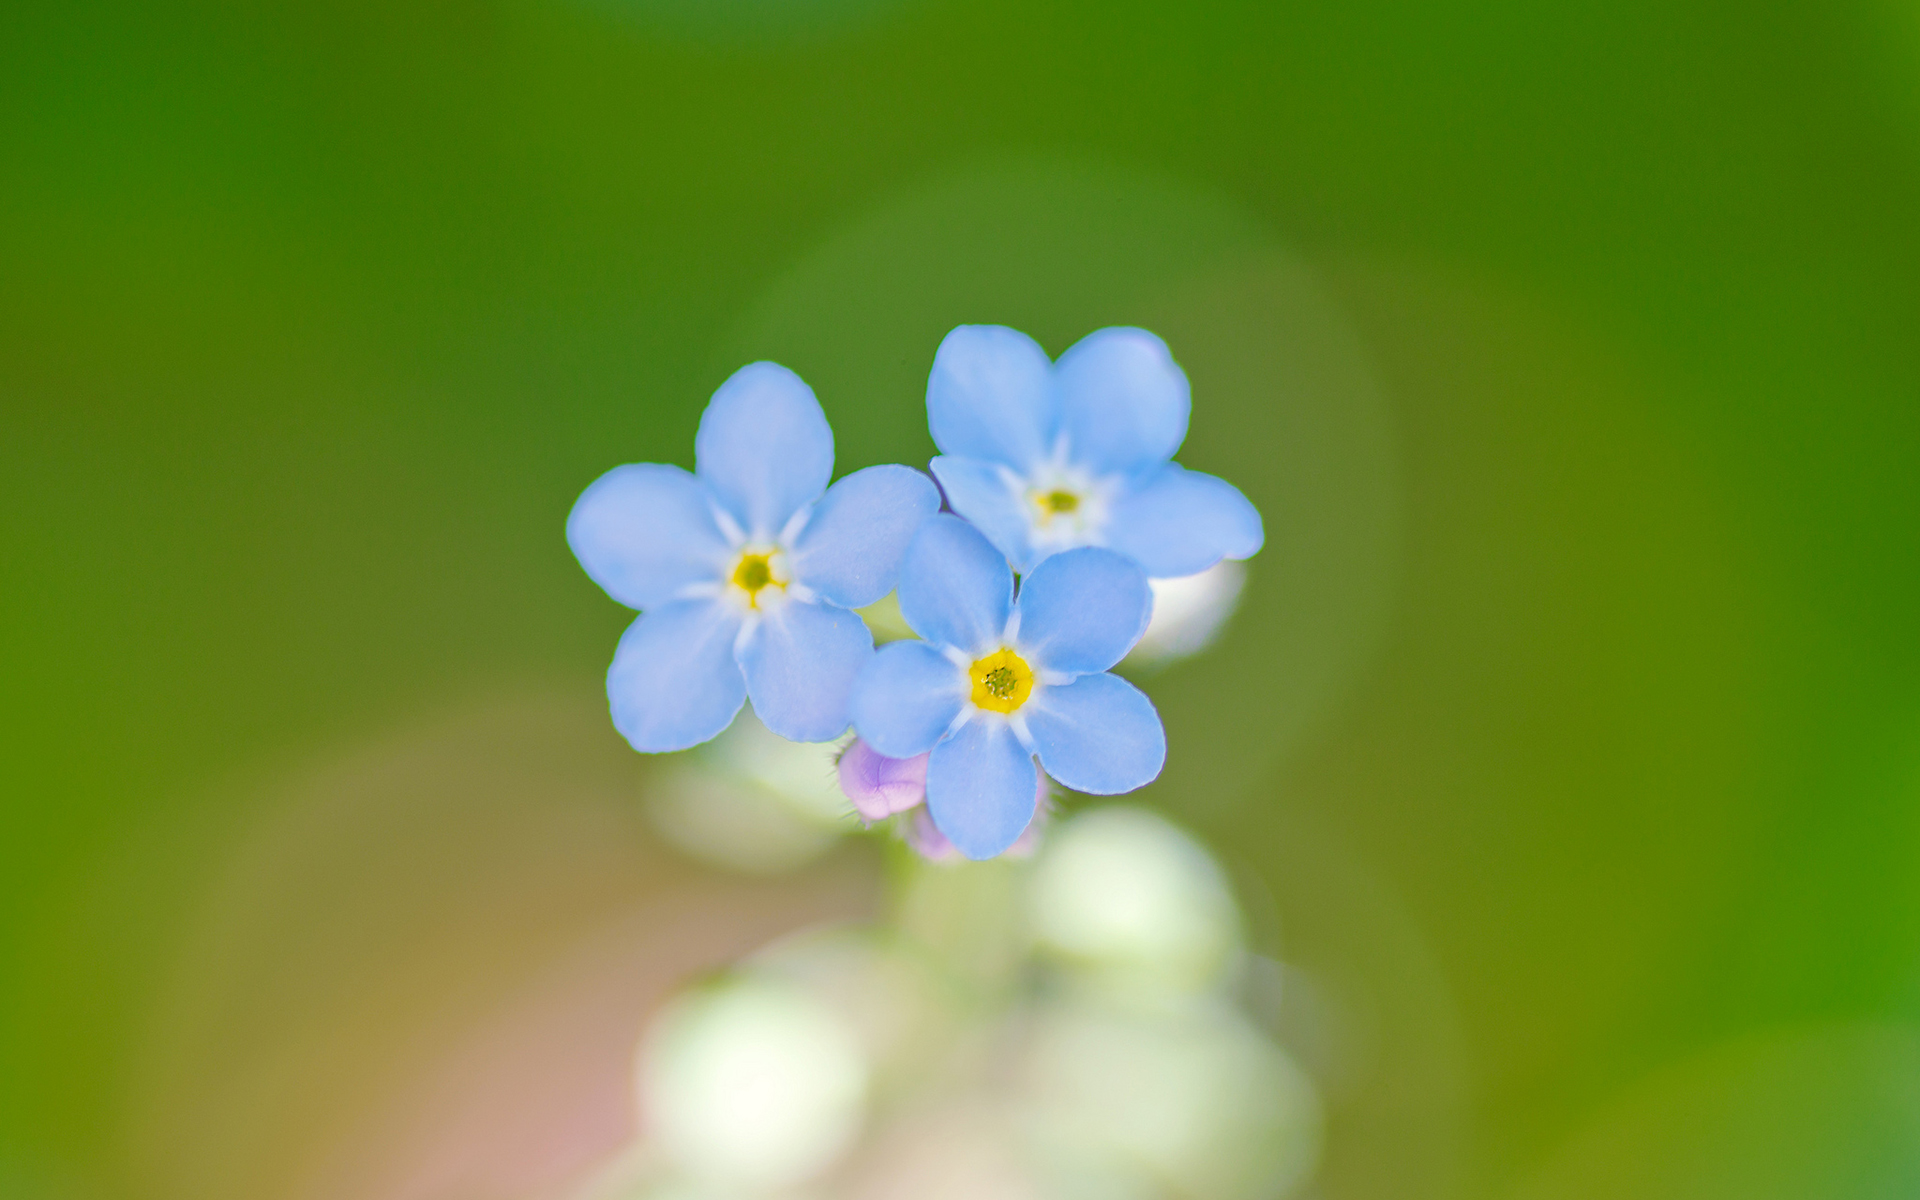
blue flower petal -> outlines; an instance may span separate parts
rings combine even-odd
[[[1058,419],[1048,356],[1029,336],[1002,326],[961,326],[950,332],[939,346],[929,379],[927,397],[929,428],[942,453],[994,461],[1025,469],[1051,454]]]
[[[877,601],[895,587],[905,550],[922,522],[941,507],[938,489],[924,474],[904,466],[884,465],[857,471],[834,484],[814,509],[788,555],[792,580],[808,587],[830,603],[847,608],[859,608]]]
[[[1136,560],[1151,578],[1165,578],[1195,574],[1223,558],[1244,559],[1256,553],[1264,542],[1263,526],[1258,512],[1239,490],[1219,478],[1170,464],[1115,501],[1107,526],[1107,546]]]
[[[1188,426],[1190,398],[1188,380],[1159,337],[1138,328],[1116,327],[1096,331],[1067,350],[1058,361],[1054,377],[1071,460],[1100,472],[1133,473],[1167,461],[1183,442]]]
[[[681,468],[659,464],[629,464],[606,472],[582,493],[567,518],[566,539],[589,576],[622,604],[642,610],[666,603],[688,584],[716,580],[724,569],[729,548],[714,520],[712,499],[696,478]]]
[[[856,683],[852,700],[852,721],[861,738],[888,758],[908,758],[928,752],[951,725],[968,695],[969,681],[960,668],[924,641],[899,641],[884,646],[867,662]]]
[[[933,748],[928,762],[927,806],[935,825],[962,854],[975,861],[995,857],[1011,846],[1031,822],[1036,812],[1037,775],[1030,755],[1003,719],[976,718]]]
[[[1019,620],[1017,640],[1020,652],[1037,669],[1080,675],[1105,671],[1123,658],[1144,632],[1154,604],[1146,576],[1132,560],[1106,549],[1080,548],[1053,555],[1022,580],[1017,605]]]
[[[712,739],[729,725],[745,699],[745,682],[734,658],[733,644],[741,623],[738,615],[714,600],[700,599],[669,603],[643,614],[622,635],[606,680],[614,725],[638,751],[651,752],[679,751]]]
[[[1027,570],[1032,554],[1030,536],[1033,526],[1028,502],[1003,479],[1001,464],[971,458],[944,456],[933,458],[930,466],[953,510],[973,524],[1019,571]]]
[[[1069,685],[1040,688],[1021,710],[1044,770],[1054,779],[1072,789],[1090,794],[1111,795],[1132,791],[1155,779],[1164,764],[1166,745],[1164,729],[1155,708],[1142,692],[1117,676],[1103,673],[1083,676]]]
[[[950,514],[938,514],[925,520],[911,543],[901,569],[898,596],[902,617],[917,634],[938,646],[951,646],[971,655],[997,647],[1011,609],[1014,577],[1005,557],[970,525]]]
[[[768,729],[793,742],[819,742],[834,739],[847,729],[853,683],[873,653],[871,635],[859,615],[836,607],[790,600],[765,614],[738,650],[738,661],[756,714]]]
[[[799,508],[821,495],[832,473],[833,441],[829,425],[811,389],[791,370],[768,361],[742,367],[717,390],[702,417],[695,444],[698,474],[753,541],[772,539]]]

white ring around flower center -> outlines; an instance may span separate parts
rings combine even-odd
[[[1037,468],[1025,478],[1015,477],[1009,479],[1029,522],[1031,542],[1035,549],[1050,553],[1077,547],[1102,544],[1115,488],[1113,483],[1063,461],[1056,461]]]

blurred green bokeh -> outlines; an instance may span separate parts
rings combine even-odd
[[[1168,775],[1141,796],[1207,838],[1235,873],[1265,947],[1318,979],[1344,1048],[1318,1067],[1329,1106],[1324,1198],[1906,1197],[1920,1184],[1920,255],[1920,13],[1909,0],[1844,3],[951,3],[946,0],[320,0],[272,9],[217,0],[118,6],[83,2],[0,12],[0,1173],[6,1197],[187,1197],[142,1141],[159,1038],[211,886],[296,779],[496,697],[555,696],[591,715],[625,613],[583,579],[560,535],[573,496],[619,461],[686,462],[705,396],[742,361],[776,356],[812,382],[836,428],[841,470],[930,455],[920,388],[940,334],[966,320],[1015,323],[1055,353],[1100,324],[1140,323],[1164,334],[1196,385],[1186,463],[1232,477],[1263,507],[1271,538],[1223,644],[1148,681],[1173,738]],[[596,719],[548,739],[558,762],[616,786],[645,769]]]

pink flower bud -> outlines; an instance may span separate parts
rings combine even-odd
[[[911,809],[924,801],[928,754],[905,759],[895,759],[881,755],[862,740],[856,739],[841,756],[838,763],[838,778],[841,789],[864,820],[874,822]]]

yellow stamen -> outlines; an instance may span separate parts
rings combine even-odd
[[[1080,504],[1080,497],[1074,492],[1057,489],[1035,495],[1035,501],[1044,516],[1067,514],[1076,511]]]
[[[974,662],[968,671],[972,682],[971,700],[978,707],[995,712],[1010,713],[1021,707],[1031,694],[1035,674],[1025,661],[1011,649],[1003,648]]]
[[[784,587],[784,582],[775,579],[770,554],[747,553],[741,556],[732,575],[732,582],[747,593],[748,602],[751,607],[758,608],[759,593],[768,586]]]

